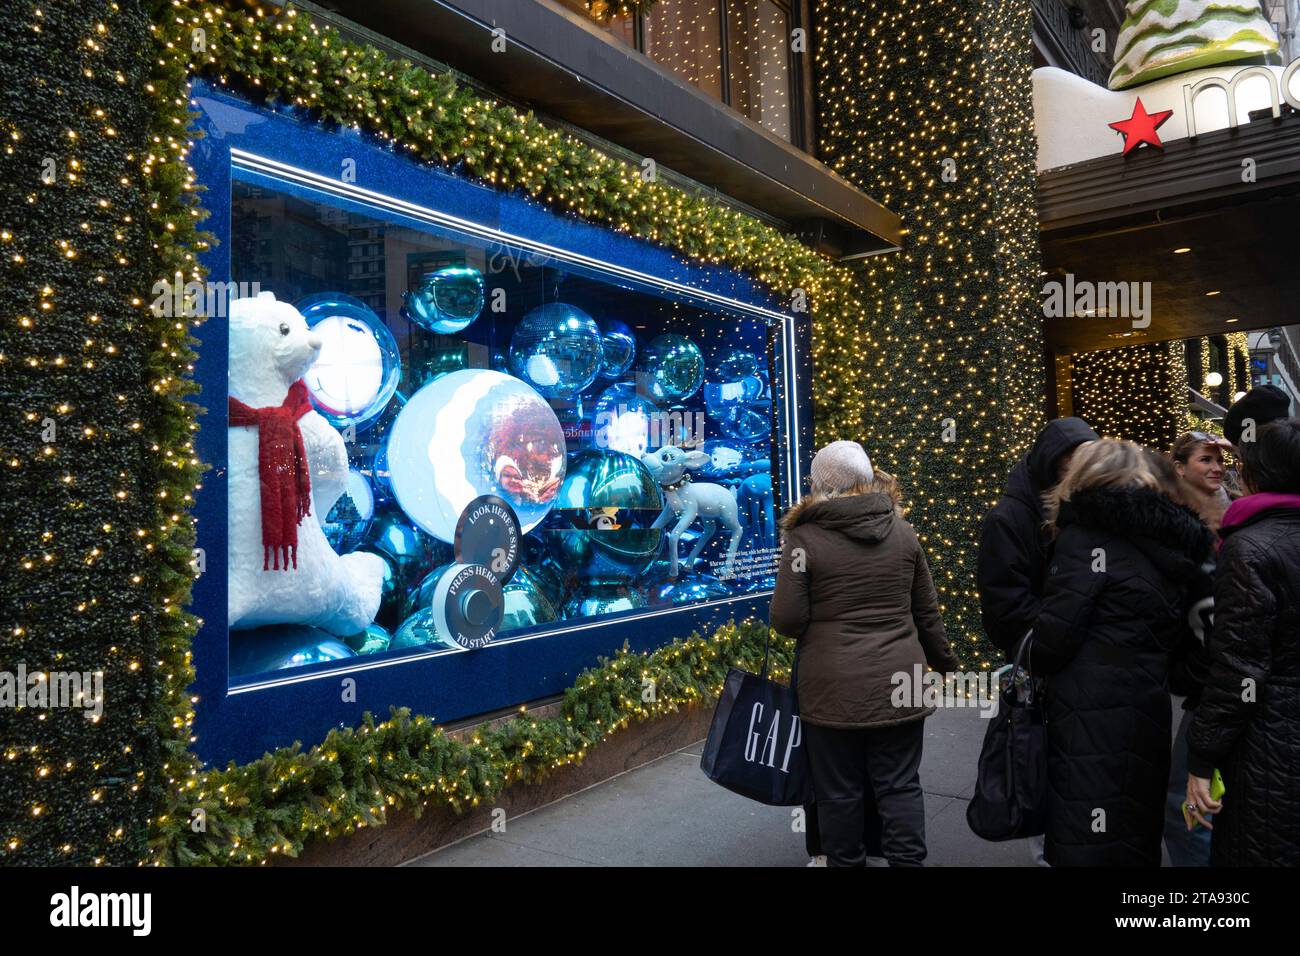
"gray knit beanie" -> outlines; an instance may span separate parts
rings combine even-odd
[[[868,456],[860,444],[852,441],[840,440],[831,443],[819,450],[814,457],[811,468],[811,481],[813,493],[831,495],[842,493],[858,485],[868,485],[874,480],[874,471]]]

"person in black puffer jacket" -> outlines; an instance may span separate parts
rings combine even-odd
[[[1048,499],[1046,509],[1057,535],[1041,607],[1034,625],[1030,665],[1035,674],[1047,675],[1048,793],[1045,858],[1052,866],[1159,866],[1171,741],[1170,657],[1192,638],[1187,619],[1187,582],[1212,551],[1213,537],[1194,512],[1179,503],[1176,477],[1160,457],[1132,443],[1106,439],[1079,449],[1068,473]]]
[[[1223,518],[1215,584],[1215,619],[1209,646],[1210,670],[1189,733],[1187,802],[1200,823],[1212,827],[1211,862],[1214,866],[1300,865],[1300,419],[1278,420],[1259,428],[1255,442],[1241,441],[1242,476],[1248,495],[1231,504]],[[1217,767],[1226,789],[1220,802],[1210,799],[1209,778]]]
[[[1082,418],[1064,418],[1049,422],[1039,435],[1030,451],[1012,468],[1004,494],[986,516],[981,527],[978,553],[977,582],[984,629],[991,642],[1011,657],[1037,615],[1052,541],[1045,527],[1042,497],[1056,485],[1076,448],[1099,437]]]

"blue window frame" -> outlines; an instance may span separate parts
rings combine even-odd
[[[483,273],[535,272],[548,287],[560,281],[592,297],[623,295],[650,319],[651,333],[681,321],[711,324],[709,353],[736,341],[766,356],[771,437],[763,440],[778,509],[798,498],[812,446],[807,315],[790,313],[760,284],[738,271],[689,262],[660,247],[551,211],[540,204],[418,164],[390,145],[351,131],[326,130],[298,112],[260,107],[200,80],[191,91],[199,132],[191,157],[218,244],[202,257],[212,283],[235,283],[270,276],[270,290],[288,301],[319,290],[322,277],[334,277],[398,328],[391,294],[364,284],[403,285],[385,238],[401,233],[407,273],[439,262],[449,242],[469,251]],[[558,694],[584,669],[625,644],[645,651],[730,618],[765,613],[771,581],[760,576],[719,596],[682,604],[656,604],[507,631],[474,651],[436,644],[267,671],[238,667],[228,625],[229,321],[217,315],[200,324],[197,374],[205,410],[198,439],[199,454],[210,465],[195,505],[204,571],[195,583],[193,609],[204,621],[195,641],[196,751],[206,762],[245,761],[281,745],[317,743],[331,727],[355,725],[365,711],[385,716],[391,706],[404,706],[446,723]],[[471,366],[489,367],[495,326],[481,320],[481,342],[466,334]],[[323,219],[336,228],[328,256],[320,240]],[[561,415],[581,415],[581,399],[559,404]],[[536,294],[525,282],[511,285],[511,296]],[[262,220],[249,209],[277,209]],[[295,220],[292,211],[312,211]]]

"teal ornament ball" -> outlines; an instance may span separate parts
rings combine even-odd
[[[436,547],[432,538],[415,527],[403,513],[390,505],[376,515],[366,541],[371,549],[381,551],[390,557],[405,582],[412,583],[433,567],[436,559]]]
[[[761,368],[758,358],[752,353],[736,349],[731,349],[724,352],[716,367],[706,373],[704,392],[706,406],[713,415],[753,402],[761,397],[764,391],[764,382],[760,376]]]
[[[764,368],[757,355],[748,351],[737,349],[728,349],[720,356],[716,366],[717,373],[716,378],[720,381],[738,381],[748,377],[757,377]]]
[[[357,550],[376,554],[384,560],[383,575],[381,581],[381,595],[380,606],[375,619],[376,623],[390,630],[402,620],[407,591],[396,561],[387,553],[371,545],[364,545]]]
[[[500,630],[505,631],[522,629],[551,623],[559,619],[559,614],[544,592],[542,585],[527,568],[519,567],[503,589],[504,605],[504,618]]]
[[[564,480],[554,505],[553,522],[541,531],[559,566],[580,580],[616,583],[630,581],[640,575],[658,554],[664,533],[651,527],[663,510],[664,502],[661,487],[638,458],[618,451],[584,450],[571,455]]]
[[[455,643],[441,634],[434,623],[432,610],[427,607],[408,616],[397,629],[390,646],[390,650],[399,650],[417,647],[456,647]]]
[[[425,275],[415,289],[404,294],[402,313],[409,320],[432,332],[443,334],[457,334],[463,331],[478,318],[484,305],[485,292],[483,275],[476,269],[468,267],[446,267]]]
[[[565,619],[578,619],[603,616],[609,614],[642,609],[648,606],[648,600],[642,591],[638,588],[626,585],[594,584],[583,589],[576,594],[565,604],[563,615]]]
[[[384,652],[388,650],[392,640],[392,636],[387,629],[380,625],[372,623],[364,630],[347,638],[346,642],[353,651],[362,656]]]
[[[642,364],[649,377],[649,393],[651,398],[660,405],[681,401],[695,394],[704,382],[705,363],[698,345],[687,337],[673,333],[656,337],[642,352]]]
[[[522,318],[512,334],[509,351],[509,361],[512,374],[530,385],[546,398],[573,399],[596,380],[604,366],[604,355],[601,332],[594,320],[585,312],[569,304],[556,302],[534,308]]]

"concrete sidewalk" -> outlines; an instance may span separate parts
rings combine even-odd
[[[734,794],[709,781],[699,768],[703,741],[525,815],[505,821],[504,833],[485,832],[413,862],[419,866],[800,866],[807,864],[803,833],[792,832],[792,808],[767,807]],[[927,720],[921,780],[925,793],[928,865],[971,866],[1033,866],[1026,841],[997,844],[982,841],[969,831],[964,812],[973,791],[979,750],[987,723],[975,708],[941,709]]]

